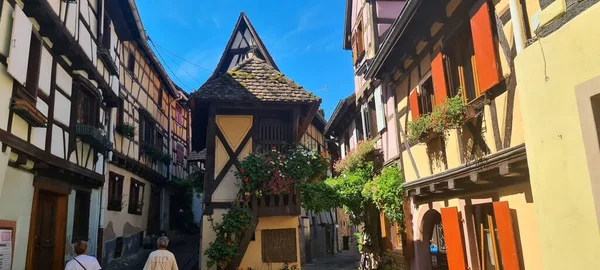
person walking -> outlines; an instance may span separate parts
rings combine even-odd
[[[87,249],[87,242],[82,240],[75,244],[74,250],[77,256],[70,261],[66,265],[65,270],[100,270],[101,266],[95,257],[91,256],[85,254]]]
[[[178,270],[178,268],[175,257],[171,252],[167,250],[167,248],[169,243],[169,239],[165,236],[160,236],[157,241],[157,250],[153,251],[149,256],[143,269],[144,270]]]

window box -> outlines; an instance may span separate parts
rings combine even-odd
[[[111,75],[117,76],[118,74],[118,68],[111,56],[109,50],[105,48],[99,47],[98,50],[98,57],[101,59],[109,73]]]
[[[46,127],[48,121],[47,117],[42,114],[36,107],[26,100],[20,98],[12,98],[11,105],[11,109],[15,113],[21,117],[33,127]]]
[[[104,132],[97,128],[92,126],[80,124],[76,124],[76,135],[80,137],[85,142],[89,144],[93,147],[99,151],[107,151],[112,150],[112,144],[109,140],[107,135]]]

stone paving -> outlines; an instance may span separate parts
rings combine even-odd
[[[360,258],[359,253],[355,250],[351,250],[349,251],[345,251],[341,253],[336,254],[335,256],[316,259],[309,263],[302,265],[302,270],[354,270],[358,269],[358,263]]]

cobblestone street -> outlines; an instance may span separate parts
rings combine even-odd
[[[351,250],[349,251],[345,251],[336,255],[332,257],[321,258],[313,260],[313,261],[302,266],[302,270],[355,270],[358,268],[359,254],[356,250]]]

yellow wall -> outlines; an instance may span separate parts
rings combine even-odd
[[[598,48],[600,41],[600,29],[589,25],[597,25],[600,14],[600,4],[594,5],[550,35],[539,40],[527,47],[516,59],[516,66],[518,85],[522,90],[520,103],[523,113],[523,119],[531,181],[538,219],[545,221],[538,226],[544,269],[600,269],[600,263],[597,259],[600,249],[597,244],[600,239],[595,201],[592,189],[593,185],[590,179],[590,169],[597,170],[597,164],[588,164],[586,157],[586,148],[582,139],[582,128],[579,117],[592,117],[579,115],[578,108],[584,104],[576,104],[577,86],[600,75],[600,52]],[[596,153],[598,148],[588,150]]]
[[[294,216],[293,217],[285,216],[287,217],[280,216],[282,217],[267,217],[259,218],[259,222],[255,234],[255,241],[251,241],[240,266],[243,270],[249,267],[256,269],[281,269],[284,265],[281,263],[263,263],[262,258],[262,253],[261,230],[294,228],[297,229],[299,225],[298,217]],[[293,263],[290,263],[290,266],[295,264],[301,269],[300,260],[300,244],[299,234],[296,233],[297,262]]]
[[[118,174],[124,176],[123,185],[123,200],[124,202],[122,210],[120,212],[105,210],[105,222],[104,240],[108,241],[120,236],[127,236],[147,230],[147,221],[150,201],[151,185],[148,181],[126,170],[109,164],[109,170]],[[143,199],[144,203],[142,211],[142,215],[137,215],[128,213],[128,209],[131,177],[136,180],[145,184],[144,189],[144,195]],[[103,203],[106,210],[107,200]]]
[[[530,188],[527,183],[523,183],[499,189],[492,192],[481,194],[471,194],[443,201],[435,201],[428,204],[422,204],[417,207],[414,213],[415,223],[413,224],[417,251],[417,256],[411,268],[420,270],[429,269],[430,265],[430,259],[427,250],[429,243],[429,239],[423,239],[424,227],[424,219],[425,213],[431,209],[441,212],[440,209],[446,207],[457,207],[463,221],[463,237],[468,265],[473,269],[477,269],[478,262],[477,255],[478,246],[476,233],[472,225],[473,219],[472,212],[469,205],[474,205],[494,202],[493,198],[497,197],[500,201],[504,201],[508,202],[510,209],[514,210],[513,223],[517,225],[515,228],[515,239],[517,243],[517,250],[521,253],[519,258],[523,263],[524,269],[531,270],[543,269],[541,261],[541,255],[539,243],[539,235],[537,231],[538,223],[535,214],[535,210]],[[589,268],[562,268],[565,269],[591,269]]]
[[[15,221],[17,222],[15,247],[12,269],[25,269],[28,242],[31,213],[34,192],[33,181],[33,174],[10,167],[6,168],[0,172],[0,177],[6,177],[0,193],[0,219]],[[2,164],[6,164],[7,160],[2,159]],[[5,154],[0,154],[1,157]]]

